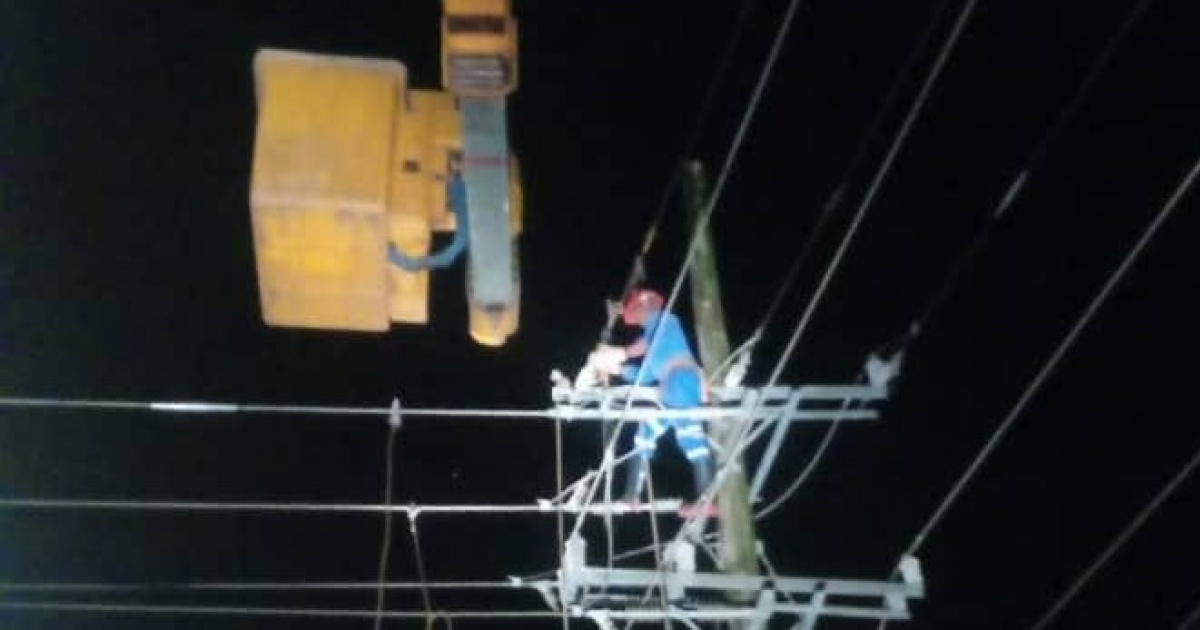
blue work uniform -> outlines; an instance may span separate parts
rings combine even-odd
[[[622,367],[622,377],[631,383],[637,378],[640,370],[641,378],[635,385],[658,386],[661,403],[668,409],[689,409],[699,407],[703,401],[703,388],[702,375],[689,346],[678,318],[673,314],[657,311],[650,314],[644,322],[642,339],[648,346],[646,355],[641,358],[640,364],[628,364]],[[641,422],[634,439],[634,449],[646,460],[653,459],[658,439],[669,429],[674,429],[676,442],[689,461],[712,457],[702,423],[691,418],[654,418]]]

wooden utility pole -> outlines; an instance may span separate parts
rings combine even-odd
[[[710,376],[729,357],[730,347],[722,305],[717,261],[711,232],[706,225],[699,238],[694,259],[690,269],[691,293],[700,357],[706,371]],[[723,572],[753,576],[757,572],[756,538],[746,476],[739,457],[732,465],[717,493],[718,517],[721,534],[720,558]],[[699,217],[710,200],[703,165],[697,161],[688,161],[683,180],[684,199],[693,228],[698,227]],[[713,422],[708,428],[710,437],[718,447],[718,467],[725,464],[725,453],[731,453],[737,429],[735,424]],[[755,592],[730,594],[738,600],[752,600]]]

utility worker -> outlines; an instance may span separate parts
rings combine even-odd
[[[699,407],[705,399],[705,378],[691,351],[679,320],[675,315],[663,311],[664,301],[662,294],[649,289],[636,289],[628,294],[619,306],[620,315],[625,325],[640,327],[643,332],[633,344],[624,347],[603,345],[592,355],[591,361],[599,371],[619,375],[625,380],[636,385],[658,385],[660,402],[668,409],[690,409]],[[676,443],[692,466],[695,494],[697,501],[712,482],[714,469],[712,453],[701,422],[688,418],[653,418],[639,423],[634,439],[635,456],[627,463],[626,485],[621,499],[624,504],[636,504],[655,452],[658,439],[670,429],[674,430]]]

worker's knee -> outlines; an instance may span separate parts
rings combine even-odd
[[[692,444],[687,447],[680,445],[687,460],[691,462],[712,458],[712,453],[706,442],[705,443]]]
[[[688,460],[693,461],[712,456],[708,441],[701,425],[697,422],[692,421],[685,425],[675,427],[677,444]]]
[[[706,435],[703,425],[698,421],[690,419],[679,419],[674,424],[674,429],[678,439],[704,439]]]

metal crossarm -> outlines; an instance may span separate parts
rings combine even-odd
[[[672,556],[676,561],[667,563],[659,570],[633,569],[613,569],[587,565],[586,541],[574,535],[566,544],[558,579],[562,609],[574,616],[591,618],[603,629],[616,620],[643,621],[678,619],[691,621],[746,620],[762,628],[775,615],[796,616],[806,628],[812,628],[821,617],[835,617],[884,620],[909,620],[908,601],[924,597],[924,581],[919,561],[913,556],[902,560],[898,580],[878,581],[724,574],[695,571],[694,562],[688,560],[689,549],[676,549]],[[641,601],[646,588],[661,586],[665,581],[671,604],[648,608]],[[725,605],[724,594],[730,591],[758,591],[757,602],[744,606]]]
[[[563,512],[577,514],[583,511],[590,514],[633,515],[644,515],[650,513],[678,513],[683,506],[683,501],[679,499],[662,499],[633,506],[619,506],[601,503],[594,503],[585,506],[576,501],[569,501],[561,504],[547,499],[538,499],[537,504],[540,511],[551,512],[559,510]]]
[[[689,596],[686,604],[678,600],[667,608],[636,605],[645,588],[659,583],[662,578],[658,572],[650,570],[611,570],[582,566],[578,562],[565,564],[562,579],[575,595],[588,592],[588,587],[607,587],[606,592],[567,603],[566,608],[572,616],[590,618],[602,628],[610,621],[652,621],[665,619],[683,619],[695,622],[729,620],[743,620],[757,622],[763,626],[775,616],[797,617],[807,629],[813,627],[820,618],[844,618],[886,620],[906,620],[910,618],[907,601],[924,597],[924,585],[915,558],[908,566],[916,571],[909,571],[902,581],[868,581],[806,578],[779,578],[772,581],[760,577],[681,572],[670,576],[672,586],[685,588]],[[723,604],[721,596],[725,590],[759,589],[759,596],[753,605],[737,606]],[[629,603],[614,608],[613,602]]]
[[[763,577],[703,572],[688,573],[680,572],[676,577],[680,585],[689,591],[711,591],[715,594],[733,590],[756,590],[770,587],[779,592],[808,596],[823,592],[828,602],[840,598],[884,597],[895,594],[906,599],[922,598],[924,594],[923,580],[918,570],[917,575],[910,575],[899,581],[878,581],[789,577],[782,577],[772,580]],[[659,584],[661,577],[659,571],[644,569],[612,569],[584,566],[577,569],[572,577],[575,583],[584,586],[597,586],[606,585],[611,589],[629,588],[638,593],[647,586]]]
[[[712,388],[708,404],[696,409],[666,409],[662,407],[656,388],[626,386],[606,388],[576,388],[557,386],[551,392],[555,414],[567,420],[630,420],[689,418],[696,420],[750,421],[777,420],[785,422],[802,421],[871,420],[878,418],[878,412],[867,405],[883,400],[887,393],[881,388],[857,385],[807,385],[796,388],[781,386],[765,388]],[[848,401],[858,401],[857,409],[842,409]],[[748,407],[742,403],[751,396],[756,397],[757,403]]]

